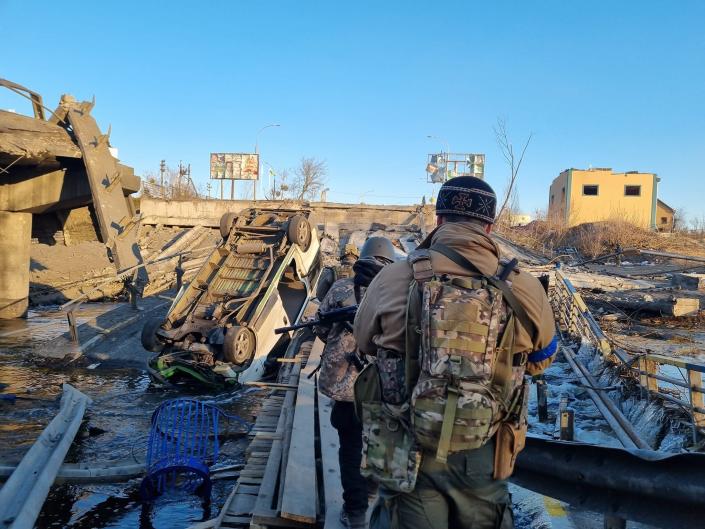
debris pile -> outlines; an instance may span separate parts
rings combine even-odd
[[[31,245],[30,300],[33,305],[59,304],[86,294],[89,300],[120,297],[124,290],[124,283],[116,276],[114,266],[109,260],[102,242],[92,240],[69,245],[58,243],[51,245],[38,243]],[[218,230],[200,226],[189,228],[154,226],[142,226],[138,243],[141,249],[151,281],[145,288],[145,295],[152,295],[173,287],[176,282],[176,267],[180,267],[183,272],[183,281],[187,281],[200,267],[219,240]]]

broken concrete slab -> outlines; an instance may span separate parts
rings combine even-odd
[[[687,273],[677,273],[672,275],[672,285],[687,290],[696,290],[705,292],[705,274]]]
[[[653,291],[648,292],[638,291],[623,291],[621,292],[610,292],[604,296],[605,301],[617,307],[628,310],[639,311],[677,317],[698,315],[700,306],[700,301],[698,297],[687,297],[673,292]]]
[[[579,289],[591,289],[608,291],[619,290],[626,290],[652,288],[656,286],[656,283],[643,280],[631,279],[604,274],[585,272],[577,270],[573,268],[566,267],[563,269],[565,277],[568,277],[574,286]]]

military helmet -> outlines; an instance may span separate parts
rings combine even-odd
[[[384,237],[371,237],[366,240],[360,251],[360,259],[371,257],[385,258],[391,261],[395,261],[395,250],[391,241]]]

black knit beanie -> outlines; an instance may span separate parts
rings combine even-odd
[[[463,176],[450,179],[442,185],[439,191],[436,204],[436,215],[452,215],[472,217],[490,223],[494,223],[496,206],[496,196],[493,190],[484,180],[470,176]]]

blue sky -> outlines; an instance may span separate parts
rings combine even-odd
[[[97,96],[94,113],[103,129],[112,124],[112,142],[119,150],[121,160],[141,172],[156,171],[162,157],[175,166],[180,160],[191,163],[197,182],[206,185],[210,151],[252,151],[257,130],[270,123],[282,124],[260,134],[261,158],[278,170],[294,167],[302,155],[326,159],[329,169],[329,199],[346,202],[411,203],[432,192],[424,173],[426,154],[442,149],[442,142],[426,138],[430,134],[443,138],[453,151],[487,153],[486,180],[501,190],[507,173],[491,130],[498,117],[503,117],[516,144],[534,132],[520,177],[520,206],[528,212],[546,206],[550,181],[564,168],[591,166],[657,172],[661,178],[660,197],[674,207],[684,207],[690,216],[704,216],[705,88],[705,2],[596,1],[396,2],[369,1],[89,2],[0,0],[0,75],[40,92],[50,108],[64,92],[85,100]],[[29,104],[0,91],[0,107],[29,113]]]

